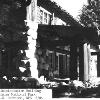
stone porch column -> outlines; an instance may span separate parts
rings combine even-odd
[[[35,56],[36,48],[36,44],[37,40],[36,42],[37,36],[37,31],[38,27],[37,18],[37,0],[32,0],[32,1],[29,7],[27,7],[27,18],[26,22],[28,27],[29,27],[29,29],[27,33],[29,35],[28,38],[28,42],[27,40],[28,44],[28,50],[26,50],[26,55],[29,59],[28,62],[29,60],[30,64],[31,77],[36,78],[38,78],[37,61],[37,60]]]
[[[28,61],[30,62],[30,66],[31,76],[35,78],[38,78],[38,74],[37,65],[37,60],[35,56],[36,48],[36,44],[37,40],[36,42],[37,36],[37,32],[38,24],[35,22],[29,22],[27,23],[29,27],[28,33],[29,37],[28,35],[28,42],[27,40],[28,44],[28,50],[26,50],[26,56],[30,59]]]

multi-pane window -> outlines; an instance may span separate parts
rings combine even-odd
[[[37,18],[38,16],[37,20],[38,18],[38,23],[41,24],[50,24],[51,18],[51,13],[44,9],[40,7],[40,9],[38,6]]]
[[[47,13],[44,12],[44,24],[47,24]]]
[[[43,22],[43,12],[44,11],[40,10],[40,24],[44,23]]]

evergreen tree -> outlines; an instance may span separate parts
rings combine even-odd
[[[9,76],[8,74],[12,73],[12,72],[16,75],[18,73],[16,67],[15,63],[13,63],[13,58],[17,56],[16,55],[20,56],[20,54],[18,55],[19,50],[25,50],[24,45],[28,44],[27,41],[27,28],[25,24],[24,20],[26,20],[26,8],[31,2],[31,0],[0,0],[0,39],[2,40],[5,47],[5,52],[4,50],[5,55],[3,54],[2,56],[3,60],[2,67],[4,70],[5,74]],[[21,60],[21,57],[18,59],[20,59],[19,64]],[[1,51],[3,49],[1,48],[0,48]],[[1,68],[0,71],[1,72],[2,72]],[[7,55],[6,56],[6,57],[3,56]],[[9,70],[10,72],[7,71]]]
[[[96,27],[99,31],[100,27],[100,0],[88,0],[88,5],[84,5],[82,11],[82,12],[79,16],[79,21],[86,27]]]

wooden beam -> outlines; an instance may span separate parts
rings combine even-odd
[[[79,27],[75,26],[77,27],[68,26],[56,25],[39,25],[38,28],[38,34],[41,35],[45,35],[45,37],[48,33],[48,35],[53,33],[53,35],[57,35],[57,36],[65,38],[66,37],[67,38],[71,38],[77,36],[81,36],[85,38],[86,38],[91,41],[91,40],[95,41],[93,40],[94,38],[97,39],[98,35],[98,34],[95,28],[91,28]]]
[[[40,45],[42,45],[44,47],[49,47],[62,46],[66,46],[70,44],[72,42],[70,41],[58,40],[52,40],[54,41],[43,39],[45,40],[38,40],[40,41]]]
[[[64,54],[68,54],[69,56],[70,52],[71,51],[66,50],[63,50],[58,48],[47,48],[52,51],[53,51]]]

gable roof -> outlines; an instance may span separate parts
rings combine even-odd
[[[62,8],[62,7],[57,4],[58,3],[53,2],[50,0],[37,0],[38,7],[39,6],[40,6],[46,9],[50,12],[55,14],[55,16],[59,18],[65,22],[71,25],[72,26],[81,26],[81,24],[79,24],[79,22],[74,19],[70,14],[63,9]]]

